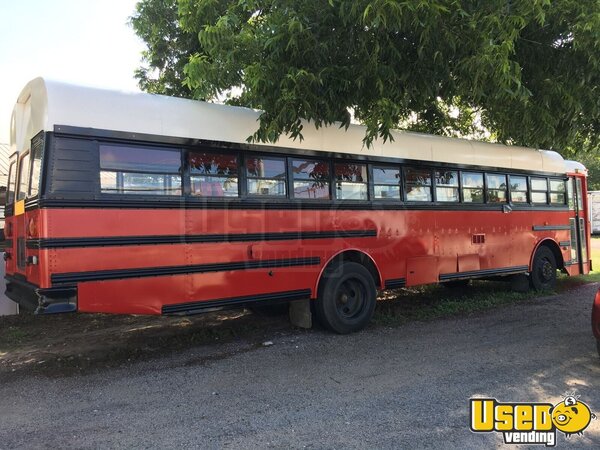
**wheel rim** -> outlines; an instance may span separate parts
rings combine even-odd
[[[336,308],[339,315],[345,319],[352,319],[358,316],[364,310],[366,295],[366,290],[363,284],[357,279],[352,278],[344,281],[340,284],[336,298]]]
[[[541,278],[544,282],[547,282],[553,279],[554,274],[555,270],[552,264],[549,260],[545,259],[544,259],[540,268],[540,272]]]

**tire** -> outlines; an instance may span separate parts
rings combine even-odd
[[[541,246],[536,252],[534,257],[530,279],[531,286],[537,291],[548,290],[554,290],[556,285],[557,275],[556,271],[557,269],[556,260],[552,251],[547,246]]]
[[[596,343],[597,351],[600,358],[600,340],[596,340]]]
[[[315,306],[315,311],[318,321],[327,328],[339,334],[347,334],[361,330],[368,324],[373,315],[376,304],[376,284],[371,274],[363,265],[353,262],[346,262],[326,270],[323,276]]]

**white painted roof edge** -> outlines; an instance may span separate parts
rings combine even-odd
[[[583,173],[587,175],[588,171],[586,167],[581,163],[576,161],[570,160],[565,160],[565,164],[568,173]]]
[[[15,106],[11,123],[11,151],[24,151],[28,149],[30,139],[41,130],[53,131],[55,125],[62,125],[128,132],[239,143],[246,143],[249,136],[257,129],[260,112],[250,109],[144,93],[131,93],[79,86],[37,78],[28,83],[22,91]],[[364,147],[362,140],[365,133],[365,126],[352,125],[346,130],[333,126],[316,129],[313,124],[304,122],[302,141],[283,136],[273,146],[278,147],[398,158],[512,169],[533,170],[544,172],[566,173],[568,169],[564,159],[557,152],[401,131],[393,131],[394,141],[384,143],[380,140],[375,141],[371,148]]]

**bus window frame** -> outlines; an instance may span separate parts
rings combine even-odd
[[[27,193],[26,198],[30,199],[34,198],[38,198],[41,196],[43,187],[44,162],[45,146],[45,141],[43,131],[34,136],[31,141],[30,152],[30,161],[28,178],[28,182]],[[31,189],[33,176],[34,160],[33,155],[34,147],[33,143],[41,139],[41,145],[39,146],[40,154],[40,165],[38,177],[39,177],[38,184],[38,191],[36,195],[31,196]]]
[[[97,143],[98,181],[97,192],[102,196],[107,196],[107,198],[124,198],[147,199],[151,198],[170,199],[181,199],[185,197],[192,197],[187,193],[190,188],[190,183],[189,179],[190,175],[185,158],[186,154],[184,147],[172,145],[159,145],[143,142],[136,143],[126,142],[116,142],[108,140],[102,140]],[[114,169],[103,169],[101,163],[101,146],[127,147],[141,149],[148,151],[167,151],[179,153],[179,172],[177,175],[181,177],[180,194],[129,193],[119,192],[103,192],[101,182],[101,174],[103,170],[111,172],[142,174],[175,176],[175,173],[165,172],[144,171],[132,170],[124,172],[123,170],[117,171]]]
[[[333,198],[332,186],[333,180],[332,169],[333,161],[329,158],[325,157],[321,158],[311,155],[305,157],[300,154],[297,155],[293,154],[291,155],[285,154],[286,161],[287,179],[286,178],[287,189],[289,193],[289,200],[300,202],[306,201],[307,202],[332,202]],[[304,198],[296,197],[295,194],[294,181],[308,181],[308,179],[296,179],[294,176],[294,170],[293,161],[298,160],[323,162],[327,164],[328,174],[327,178],[329,198],[325,199],[321,198]]]
[[[435,182],[434,177],[435,167],[427,165],[411,164],[401,164],[401,175],[403,183],[402,188],[403,195],[402,199],[405,204],[437,204],[434,192]],[[429,184],[425,184],[419,187],[428,187],[430,200],[409,200],[408,196],[409,192],[408,188],[409,184],[407,174],[408,170],[423,171],[429,171]]]
[[[547,176],[532,175],[528,177],[529,182],[529,186],[530,200],[532,206],[543,207],[550,205],[549,197],[550,189],[550,184]],[[539,180],[543,179],[546,183],[546,191],[536,190],[533,189],[533,179]],[[544,203],[540,202],[535,202],[533,199],[533,193],[542,193],[543,191],[546,195],[546,200]]]
[[[432,199],[433,203],[447,206],[454,205],[459,205],[463,203],[461,188],[461,170],[458,169],[438,166],[434,166],[432,173]],[[457,185],[439,185],[442,187],[449,187],[458,189],[458,199],[455,201],[439,201],[437,194],[438,185],[437,180],[437,173],[443,171],[456,172],[457,176]]]
[[[471,170],[470,169],[460,170],[460,183],[459,181],[461,191],[460,195],[461,203],[471,205],[487,205],[487,172],[483,170],[479,171],[475,169]],[[470,201],[472,202],[464,202],[464,190],[469,189],[467,190],[479,189],[478,187],[474,187],[470,185],[465,185],[464,180],[464,174],[473,174],[482,176],[482,200],[479,202]]]
[[[239,197],[250,200],[255,200],[266,199],[273,200],[288,201],[292,198],[289,187],[289,158],[287,154],[283,154],[263,152],[258,153],[250,152],[243,152],[241,155],[241,166],[238,166],[238,183],[242,182],[242,177],[244,184]],[[257,159],[283,160],[284,172],[282,180],[285,191],[285,194],[254,194],[249,192],[249,180],[277,180],[277,178],[261,177],[248,176],[247,169],[247,163],[250,158]]]
[[[244,187],[242,184],[242,175],[244,171],[240,169],[244,159],[242,153],[233,150],[217,147],[204,147],[199,147],[181,148],[182,168],[182,193],[185,199],[189,201],[199,201],[203,202],[220,201],[233,201],[243,199],[245,192]],[[192,194],[192,176],[220,177],[216,174],[205,175],[193,174],[192,167],[189,163],[189,157],[190,153],[210,153],[234,156],[237,164],[237,172],[236,176],[238,185],[237,196],[198,196]]]
[[[563,207],[568,205],[567,182],[564,178],[554,177],[548,177],[548,204],[553,207]],[[562,193],[564,197],[564,201],[562,203],[552,202],[552,193]],[[564,187],[564,191],[558,191],[552,190],[552,181],[561,181]]]
[[[361,204],[373,202],[371,195],[371,188],[372,184],[371,179],[371,172],[369,168],[369,162],[364,160],[340,158],[331,158],[330,171],[330,177],[333,197],[332,198],[333,202],[340,204],[363,203]],[[365,174],[366,180],[361,182],[338,180],[336,173],[336,164],[345,165],[356,165],[365,166]],[[338,191],[338,183],[347,183],[364,184],[366,187],[366,193],[367,197],[364,199],[348,199],[340,198]]]
[[[508,186],[509,204],[514,205],[531,205],[530,187],[527,175],[513,174],[508,174]],[[525,191],[519,190],[513,191],[511,182],[513,177],[518,178],[525,178],[525,185],[526,189]],[[526,196],[526,201],[522,202],[520,201],[514,202],[512,194],[513,192],[525,192]]]
[[[29,185],[29,174],[30,170],[27,171],[26,177],[27,179],[26,184],[24,187],[23,198],[19,198],[19,194],[21,193],[21,179],[23,174],[22,169],[23,159],[30,157],[30,148],[25,151],[18,157],[17,171],[17,178],[15,192],[15,202],[27,199],[28,192],[29,188],[28,183]],[[31,165],[31,161],[29,161],[30,167]]]
[[[17,158],[14,158],[13,154],[9,159],[9,168],[7,180],[7,186],[5,206],[14,204],[16,197],[16,186],[17,186],[16,182],[17,174],[16,170],[17,166]],[[13,173],[15,177],[13,190],[12,195],[12,202],[10,199],[10,179]]]
[[[369,181],[368,183],[369,197],[373,202],[387,202],[395,204],[404,203],[403,192],[404,191],[403,186],[404,183],[403,178],[403,165],[401,164],[373,162],[369,162],[367,173]],[[398,171],[399,177],[397,184],[386,183],[376,183],[375,181],[373,169],[384,169],[387,167]],[[398,185],[399,193],[399,198],[379,198],[375,196],[375,186],[395,186]]]
[[[508,173],[504,172],[490,172],[486,171],[484,174],[484,184],[485,188],[484,203],[494,205],[506,205],[510,203],[510,190],[509,177]],[[489,176],[504,176],[505,187],[504,189],[505,197],[504,201],[499,201],[495,202],[490,200],[490,191],[501,191],[502,189],[489,187]]]

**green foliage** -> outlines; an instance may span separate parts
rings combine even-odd
[[[193,93],[183,84],[185,66],[188,62],[190,57],[201,50],[196,33],[190,33],[179,27],[177,0],[142,0],[136,4],[136,11],[130,19],[130,23],[137,35],[146,43],[147,49],[142,55],[142,65],[135,73],[141,89],[148,92],[181,97],[192,97]]]
[[[348,127],[352,114],[367,127],[366,144],[377,138],[389,139],[391,128],[404,128],[446,135],[474,134],[485,127],[499,141],[535,147],[562,149],[597,148],[599,144],[600,112],[600,2],[596,0],[535,0],[515,2],[507,0],[251,0],[142,0],[132,21],[139,36],[149,44],[144,67],[138,74],[142,88],[156,92],[177,93],[210,100],[227,94],[229,103],[263,109],[260,126],[253,138],[260,141],[275,141],[283,132],[301,138],[303,118],[319,126],[339,123]],[[149,77],[152,69],[161,70],[158,78]]]
[[[588,190],[591,191],[596,190],[600,190],[600,156],[599,152],[595,151],[588,152],[579,152],[571,157],[585,165],[588,170]]]

